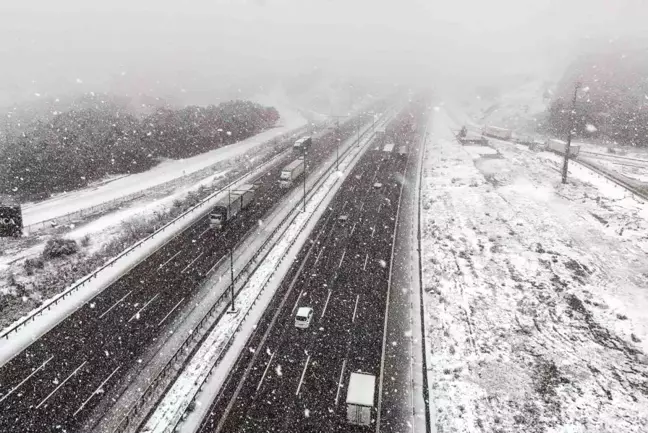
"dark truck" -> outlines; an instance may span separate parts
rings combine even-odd
[[[299,139],[294,142],[293,149],[296,151],[303,152],[311,147],[312,143],[312,139],[310,136],[306,136]]]
[[[209,216],[210,223],[210,227],[219,230],[229,221],[236,217],[240,211],[246,208],[254,199],[256,186],[252,184],[245,184],[234,190],[229,191],[227,195],[217,202]]]

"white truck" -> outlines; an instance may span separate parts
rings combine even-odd
[[[289,164],[283,168],[280,174],[279,182],[280,188],[289,188],[292,184],[294,180],[304,173],[304,159],[296,159]]]
[[[367,426],[371,425],[372,412],[374,404],[375,388],[376,376],[367,373],[357,372],[353,372],[350,377],[346,400],[347,408],[347,421],[351,424]]]
[[[393,152],[395,146],[396,145],[392,143],[388,143],[384,145],[383,150],[385,152]]]
[[[512,131],[509,129],[492,126],[489,125],[484,127],[482,131],[483,135],[503,140],[510,140],[512,137]]]
[[[567,144],[566,142],[561,140],[555,139],[550,139],[546,141],[546,148],[551,151],[559,154],[564,155]],[[570,157],[574,157],[579,155],[580,149],[580,145],[570,144]]]
[[[312,144],[312,137],[308,136],[299,139],[294,142],[293,149],[296,151],[303,152],[301,151],[308,150]]]
[[[256,186],[251,184],[245,184],[234,190],[229,191],[222,199],[217,202],[209,216],[210,223],[210,227],[219,230],[229,221],[238,215],[239,212],[247,207],[254,200]]]

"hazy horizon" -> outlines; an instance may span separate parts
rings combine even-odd
[[[555,78],[578,51],[605,41],[646,38],[642,17],[648,16],[648,4],[639,0],[609,2],[604,0],[540,1],[493,0],[488,2],[461,0],[452,2],[409,0],[397,2],[364,0],[307,2],[293,0],[217,1],[114,1],[106,4],[67,0],[53,2],[37,0],[0,6],[0,48],[6,64],[0,72],[0,106],[44,96],[70,92],[108,91],[120,94],[146,93],[158,96],[186,94],[205,95],[229,94],[243,88],[244,93],[271,91],[276,85],[319,68],[328,77],[391,83],[452,87],[504,81],[515,74]]]

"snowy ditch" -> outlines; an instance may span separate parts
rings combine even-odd
[[[552,157],[507,143],[493,143],[501,158],[480,157],[456,143],[449,130],[457,126],[442,109],[435,116],[423,169],[422,254],[426,341],[431,418],[438,432],[613,432],[648,432],[648,291],[648,266],[644,255],[648,252],[648,211],[644,203],[578,165],[572,165],[569,184],[562,185]]]
[[[183,370],[151,415],[142,431],[147,432],[172,432],[182,420],[190,404],[197,398],[203,400],[200,405],[204,412],[224,381],[260,317],[290,265],[290,258],[294,257],[312,229],[320,214],[324,211],[345,177],[372,140],[374,134],[365,134],[361,140],[361,146],[351,146],[340,162],[340,171],[334,171],[332,163],[329,172],[309,194],[305,212],[300,211],[299,206],[295,207],[261,252],[261,265],[251,274],[238,293],[236,299],[237,312],[233,314],[223,314]],[[194,417],[184,425],[186,431],[192,431],[199,426],[200,417]],[[205,392],[203,396],[196,397],[209,379],[209,393]]]

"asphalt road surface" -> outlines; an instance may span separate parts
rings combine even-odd
[[[130,271],[6,364],[0,368],[0,432],[48,432],[77,431],[91,411],[102,399],[123,388],[125,377],[145,364],[148,359],[142,359],[147,347],[165,332],[171,332],[166,326],[189,303],[210,270],[224,257],[228,250],[243,238],[288,190],[278,188],[279,171],[296,155],[290,155],[254,181],[258,186],[254,202],[219,233],[209,229],[207,217],[198,221]],[[310,167],[315,167],[336,149],[335,133],[315,140],[307,159]],[[355,125],[351,122],[341,129],[342,140],[355,134]]]
[[[328,210],[319,221],[271,303],[233,371],[200,428],[200,432],[367,432],[376,427],[351,426],[346,421],[346,391],[351,372],[362,371],[379,377],[390,261],[397,210],[407,158],[399,157],[396,152],[385,152],[380,142],[367,151],[341,186]],[[295,312],[302,306],[313,307],[314,315],[308,330],[295,328]],[[376,420],[376,408],[371,419]],[[378,393],[377,380],[375,402]]]

